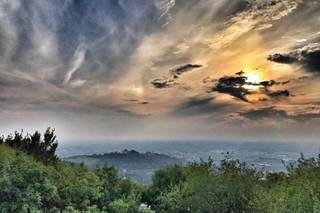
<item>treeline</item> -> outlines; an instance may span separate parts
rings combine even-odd
[[[165,167],[155,172],[152,184],[145,186],[136,183],[120,176],[114,167],[100,167],[90,171],[84,165],[75,165],[56,159],[52,161],[45,160],[40,151],[34,152],[22,147],[33,148],[29,145],[22,145],[20,141],[26,141],[31,144],[30,140],[21,140],[17,143],[12,141],[17,136],[12,136],[10,140],[3,138],[0,147],[0,212],[52,212],[133,213],[149,212],[164,213],[250,213],[290,213],[320,212],[320,157],[307,159],[302,155],[296,163],[287,166],[287,172],[266,174],[236,160],[224,159],[218,167],[210,159],[206,162],[197,162],[184,166],[176,165]],[[46,142],[46,134],[52,135],[51,141],[57,142],[53,130],[48,129],[42,138],[35,140],[42,144]],[[142,202],[149,205],[152,210],[138,208]],[[49,150],[49,146],[43,151]],[[21,138],[32,138],[29,136]],[[54,151],[53,156],[57,156]],[[37,157],[38,153],[42,157]]]
[[[19,132],[15,132],[5,137],[4,136],[0,137],[0,144],[4,144],[9,146],[17,150],[22,151],[32,156],[36,159],[41,161],[46,164],[55,163],[58,159],[56,154],[56,150],[58,146],[58,143],[56,139],[55,130],[50,128],[49,128],[44,132],[43,136],[37,131],[33,134],[29,134],[23,135],[23,131]]]
[[[223,160],[220,166],[216,166],[210,160],[207,162],[193,163],[187,166],[171,166],[158,170],[153,177],[153,183],[148,187],[143,196],[143,201],[149,204],[156,212],[167,213],[183,213],[187,212],[198,213],[283,213],[320,213],[320,156],[316,158],[304,159],[303,154],[295,164],[291,164],[287,166],[287,172],[275,173],[266,174],[236,160]]]

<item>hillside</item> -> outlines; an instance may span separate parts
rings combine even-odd
[[[176,164],[181,164],[182,160],[168,156],[168,155],[161,154],[149,152],[144,153],[140,153],[134,150],[129,151],[125,149],[121,152],[114,152],[102,154],[87,155],[83,155],[64,158],[65,161],[76,163],[82,163],[92,169],[99,165],[101,166],[105,165],[114,166],[118,168],[119,172],[123,175],[127,176],[141,183],[151,183],[151,177],[154,171],[161,168],[161,167]]]

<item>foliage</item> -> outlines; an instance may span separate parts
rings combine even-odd
[[[158,212],[170,212],[174,213],[191,212],[247,212],[253,212],[253,208],[250,204],[250,201],[253,200],[260,177],[261,174],[243,164],[238,161],[232,161],[224,160],[218,168],[210,160],[207,162],[193,163],[186,167],[179,167],[184,177],[179,182],[171,183],[170,188],[162,193],[156,198],[157,202],[148,203]],[[164,186],[157,184],[163,182],[160,180],[154,180],[154,181],[150,188],[158,188],[159,191]],[[161,170],[164,173],[170,174],[173,167],[168,167]],[[160,179],[163,177],[154,175],[154,179]]]
[[[45,164],[52,163],[56,162],[58,159],[55,152],[58,146],[58,143],[56,139],[55,130],[48,127],[43,136],[37,131],[31,135],[28,134],[24,136],[22,130],[20,133],[16,131],[14,134],[10,134],[5,138],[3,135],[0,139],[0,144],[5,144],[17,150],[19,150],[31,155],[36,159],[41,161],[45,163]]]
[[[212,160],[191,163],[185,166],[175,165],[164,167],[155,172],[152,179],[152,184],[147,186],[141,185],[119,175],[116,167],[99,167],[91,171],[82,164],[71,164],[57,159],[55,152],[57,145],[56,138],[53,130],[48,129],[42,137],[38,132],[25,136],[19,133],[0,139],[0,212],[42,212],[53,213],[57,212],[76,213],[137,213],[141,212],[172,213],[218,213],[241,212],[274,213],[309,212],[320,213],[320,157],[307,159],[303,155],[294,163],[287,165],[287,172],[265,174],[237,160],[225,159],[219,165],[215,165]],[[138,209],[141,203],[147,203],[151,208]]]
[[[24,138],[16,140],[19,135],[3,140],[4,144],[0,145],[0,212],[46,212],[50,213],[57,212],[119,212],[120,208],[122,212],[131,213],[138,212],[140,201],[141,187],[129,179],[125,179],[119,176],[117,170],[113,167],[100,167],[93,171],[81,165],[75,165],[58,160],[51,161],[47,161],[43,158],[48,154],[38,154],[41,156],[36,156],[37,151],[30,152],[26,151],[29,145],[23,145]],[[45,134],[43,141],[37,145],[49,147],[52,141],[55,141],[55,137],[49,137],[53,131],[48,130],[49,135]],[[33,136],[26,136],[27,139]]]
[[[161,205],[158,201],[158,196],[168,191],[174,186],[185,180],[186,177],[183,173],[183,169],[182,167],[177,165],[173,165],[173,166],[166,167],[159,170],[155,172],[152,179],[153,183],[150,187],[148,187],[146,191],[143,195],[143,200],[147,203],[152,206],[157,206]]]
[[[283,173],[267,176],[267,181],[262,191],[261,189],[255,201],[255,204],[259,212],[277,212],[281,213],[292,212],[315,212],[320,213],[320,156],[316,158],[305,159],[303,155],[301,155],[297,162],[288,165],[287,168],[288,174]]]
[[[186,166],[170,166],[162,169],[154,174],[152,184],[143,196],[149,198],[144,200],[157,212],[164,213],[179,213],[192,212],[196,213],[251,212],[271,213],[278,212],[320,212],[320,156],[317,158],[306,159],[302,156],[296,164],[287,165],[287,173],[276,173],[264,174],[247,165],[236,160],[224,159],[219,166],[214,165],[209,158],[209,162],[192,163]]]

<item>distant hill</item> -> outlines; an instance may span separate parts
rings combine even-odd
[[[120,172],[124,175],[129,177],[141,183],[150,183],[153,172],[163,166],[177,164],[182,164],[184,160],[182,160],[163,154],[149,152],[143,153],[138,152],[134,150],[128,150],[126,149],[121,152],[112,152],[103,154],[83,155],[76,156],[64,158],[65,161],[76,163],[83,163],[90,168],[94,169],[98,165],[112,165],[118,168]]]

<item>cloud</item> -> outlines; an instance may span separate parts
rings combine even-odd
[[[193,97],[182,103],[177,106],[172,113],[173,115],[178,116],[195,116],[210,115],[221,112],[221,110],[225,109],[225,108],[229,107],[229,105],[225,103],[221,103],[215,102],[215,98],[213,97],[203,97],[195,96],[197,97]]]
[[[74,123],[75,129],[78,124],[95,126],[91,129],[104,129],[106,125],[97,125],[101,113],[106,116],[104,122],[98,123],[112,126],[114,122],[119,120],[118,116],[123,114],[121,123],[126,124],[130,114],[152,114],[150,122],[141,117],[141,122],[151,129],[162,119],[166,127],[179,126],[176,122],[182,117],[188,117],[198,129],[209,128],[210,125],[200,126],[199,121],[205,117],[209,118],[213,126],[221,117],[227,121],[226,117],[242,109],[267,104],[281,105],[311,101],[318,98],[317,83],[309,84],[313,80],[309,79],[303,82],[292,81],[290,85],[279,80],[288,78],[290,67],[284,66],[289,71],[272,70],[263,58],[276,46],[284,50],[289,43],[300,39],[300,45],[310,40],[305,32],[316,33],[318,23],[316,18],[319,12],[316,7],[302,0],[187,0],[137,0],[133,1],[119,0],[92,0],[88,1],[66,0],[27,0],[0,0],[0,111],[21,117],[33,111],[35,115],[39,111],[53,114],[46,120],[56,119],[55,113],[63,115],[62,121],[69,123],[66,114],[81,118],[83,114],[88,114],[87,118]],[[239,70],[245,65],[269,70],[265,76],[278,81],[249,82],[241,71],[234,76],[231,70]],[[218,80],[200,83],[207,76]],[[108,114],[117,111],[116,116],[110,120]],[[258,103],[260,97],[272,102]],[[294,59],[292,63],[307,63]],[[298,78],[298,73],[293,73],[292,79]],[[297,94],[296,98],[288,100],[293,94]],[[278,56],[280,61],[289,62]],[[290,38],[288,31],[295,35]],[[315,6],[319,1],[313,1]],[[122,134],[128,133],[123,129]],[[310,9],[316,12],[309,13]]]
[[[267,60],[279,63],[288,64],[300,64],[304,66],[307,70],[316,73],[320,74],[320,43],[312,43],[292,51],[288,53],[283,53],[285,54],[278,53],[268,56]]]
[[[250,110],[245,112],[240,112],[239,115],[250,120],[254,120],[271,119],[286,120],[301,121],[303,122],[315,119],[320,119],[320,113],[308,113],[288,114],[287,111],[278,109],[274,109],[273,107],[269,107],[267,108],[263,108],[254,110]]]
[[[228,46],[245,35],[249,32],[263,30],[267,29],[272,27],[274,22],[281,19],[296,10],[298,6],[302,1],[300,0],[260,0],[258,1],[250,0],[245,2],[249,4],[242,8],[246,8],[243,12],[237,13],[230,19],[225,24],[225,28],[221,32],[217,33],[211,41],[211,47],[215,49],[219,49]]]
[[[157,78],[153,80],[150,82],[153,86],[155,88],[160,89],[172,87],[177,85],[180,84],[176,82],[180,75],[181,75],[194,69],[196,69],[202,67],[202,65],[194,64],[185,64],[187,65],[183,65],[176,68],[171,69],[169,72],[170,76],[168,77],[163,76],[162,78]]]
[[[126,74],[131,67],[129,62],[131,56],[146,36],[158,30],[163,24],[172,4],[168,1],[165,8],[158,5],[159,0],[146,1],[142,0],[131,2],[121,0],[109,1],[100,0],[84,1],[45,1],[31,0],[27,2],[20,0],[0,1],[0,88],[2,95],[7,95],[19,93],[44,105],[47,100],[47,96],[56,95],[61,95],[62,103],[68,104],[68,99],[64,99],[62,93],[68,94],[80,100],[86,99],[87,92],[94,95],[92,91],[97,85],[114,83],[120,79],[126,78]],[[25,106],[22,99],[17,105]],[[70,102],[75,101],[70,98]]]
[[[170,73],[176,77],[177,77],[182,74],[186,72],[188,72],[192,70],[197,68],[201,68],[202,66],[203,65],[195,64],[186,64],[170,70]]]
[[[290,92],[287,90],[280,90],[276,91],[268,93],[268,97],[269,96],[273,98],[282,97],[280,96],[288,97],[290,96]]]
[[[260,88],[260,91],[265,95],[271,98],[278,99],[282,97],[290,97],[291,95],[290,91],[288,90],[271,90],[270,88],[276,85],[285,85],[289,83],[290,83],[290,81],[278,82],[274,80],[269,80],[271,81],[264,81],[257,84],[253,84],[253,85],[258,86],[262,86],[262,88]],[[265,98],[264,100],[266,100]]]
[[[289,80],[282,82],[278,82],[274,80],[271,80],[267,81],[263,81],[258,84],[261,85],[265,87],[271,87],[275,85],[285,85],[290,83],[290,80]]]
[[[161,77],[163,78],[158,78],[151,81],[151,85],[152,84],[154,88],[160,89],[173,87],[173,86],[178,84],[172,79],[170,79],[166,77]]]
[[[223,77],[218,80],[218,82],[215,87],[214,87],[208,92],[212,92],[216,91],[221,93],[225,93],[240,99],[247,102],[248,101],[246,97],[248,95],[252,93],[247,89],[243,87],[243,86],[247,84],[247,77],[243,76],[235,76],[237,77],[231,76],[227,76],[229,77]]]
[[[77,88],[83,86],[86,82],[86,80],[76,79],[77,80],[73,80],[69,82],[68,86],[70,86],[72,88]]]
[[[172,18],[171,13],[170,15],[170,11],[176,4],[176,0],[157,0],[156,3],[162,12],[160,16],[159,17],[160,20],[163,19],[165,20],[164,24],[161,26],[163,27],[167,26]]]
[[[290,64],[294,63],[298,61],[296,57],[292,55],[288,54],[284,54],[276,53],[277,54],[269,55],[267,59],[270,61],[271,61],[279,63]]]
[[[226,76],[219,79],[215,86],[211,88],[208,92],[216,92],[228,94],[241,100],[247,102],[249,101],[247,96],[253,94],[258,94],[265,95],[269,97],[278,99],[281,97],[289,97],[291,93],[287,90],[279,90],[273,91],[269,89],[275,85],[286,85],[291,81],[279,82],[272,80],[268,81],[264,81],[257,83],[248,81],[248,79],[245,75],[245,72],[241,71],[236,73],[235,72],[235,76]],[[202,82],[206,83],[209,81],[206,79]],[[250,85],[254,87],[254,89],[250,89]],[[263,100],[268,100],[264,98]]]
[[[78,78],[87,80],[93,83],[99,83],[103,81],[111,81],[127,72],[127,62],[132,54],[146,35],[155,31],[163,24],[165,20],[158,20],[164,9],[157,6],[158,0],[147,1],[139,0],[132,2],[127,2],[122,0],[108,1],[97,0],[87,1],[39,1],[31,0],[26,3],[22,0],[0,1],[0,51],[2,64],[8,69],[18,69],[35,75],[56,84],[66,83],[70,80],[75,71]],[[85,50],[85,57],[81,60],[83,54]],[[87,49],[79,48],[84,45]]]
[[[251,120],[255,120],[269,118],[274,118],[287,119],[290,117],[285,110],[277,110],[273,108],[261,108],[263,109],[252,110],[244,112],[239,113],[240,115],[241,116]]]
[[[85,50],[84,50],[79,47],[75,52],[73,58],[73,59],[71,63],[70,70],[67,71],[65,75],[64,82],[63,80],[63,85],[65,85],[69,83],[72,78],[73,74],[78,70],[84,61],[85,57]]]

